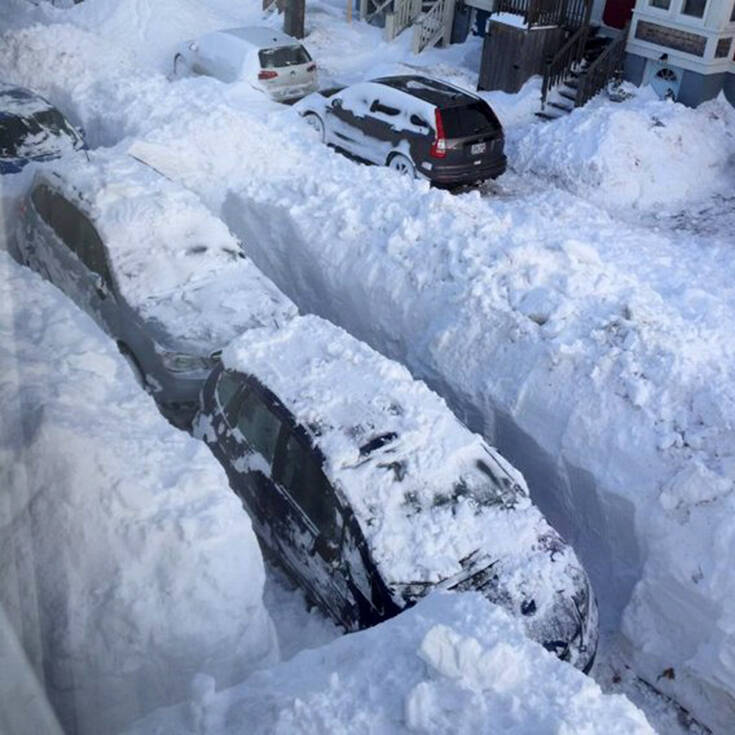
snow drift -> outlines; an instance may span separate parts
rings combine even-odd
[[[154,713],[131,728],[128,735],[156,732],[160,735],[195,733],[241,733],[245,722],[248,734],[319,735],[326,733],[393,735],[412,732],[453,735],[500,732],[515,735],[539,735],[576,732],[622,735],[653,733],[644,716],[621,695],[603,695],[594,682],[523,636],[521,625],[477,593],[434,593],[405,613],[374,628],[343,637],[315,651],[304,651],[289,662],[253,675],[240,686],[219,694],[193,695],[188,703]]]
[[[237,682],[257,667],[278,658],[271,621],[262,603],[264,572],[260,552],[247,517],[227,485],[226,476],[204,445],[173,429],[140,390],[122,357],[89,319],[48,284],[0,253],[0,403],[3,407],[0,423],[0,600],[66,732],[92,733],[113,732],[153,708],[185,698],[193,675],[206,672],[222,687]]]

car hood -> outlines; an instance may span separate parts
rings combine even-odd
[[[221,349],[235,337],[252,328],[283,324],[297,313],[296,307],[247,260],[219,271],[216,278],[205,278],[190,281],[173,290],[139,299],[130,305],[149,327],[153,337],[165,347],[186,353],[204,356]]]

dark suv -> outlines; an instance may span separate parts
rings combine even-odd
[[[58,158],[63,155],[86,147],[82,135],[64,117],[61,113],[42,97],[24,88],[0,83],[0,174],[7,174],[19,172],[31,161],[43,161]]]
[[[348,87],[327,89],[309,96],[296,105],[300,113],[319,134],[323,142],[333,145],[365,161],[389,167],[412,176],[423,176],[435,184],[452,185],[472,183],[501,175],[506,169],[503,128],[488,104],[476,95],[438,80],[420,76],[392,76],[356,84]]]
[[[477,590],[521,620],[529,636],[580,669],[590,668],[597,645],[597,606],[586,575],[577,558],[531,502],[521,476],[500,455],[458,421],[440,398],[402,368],[322,319],[308,316],[295,318],[279,328],[251,329],[228,346],[204,387],[193,433],[206,441],[227,472],[231,486],[243,502],[263,547],[285,567],[324,611],[349,630],[368,626],[394,615],[433,589]]]

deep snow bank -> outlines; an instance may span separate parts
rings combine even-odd
[[[51,286],[0,253],[0,488],[0,600],[67,732],[110,733],[153,708],[186,698],[192,676],[206,671],[223,687],[241,680],[256,667],[273,661],[277,652],[271,621],[262,604],[264,573],[260,552],[248,519],[228,487],[226,477],[205,446],[170,427],[135,382],[128,366],[94,324]]]
[[[509,159],[518,173],[532,172],[602,205],[623,212],[628,208],[674,207],[703,199],[714,191],[728,191],[735,180],[735,109],[722,97],[693,109],[659,99],[650,88],[625,87],[636,97],[621,104],[610,104],[603,94],[551,125],[536,125],[510,136]]]
[[[477,593],[449,594],[435,593],[398,617],[365,631],[345,636],[317,650],[302,652],[289,662],[251,676],[242,685],[216,695],[193,697],[188,704],[154,713],[131,728],[129,735],[155,732],[161,735],[201,732],[242,733],[244,726],[250,735],[278,733],[298,735],[332,733],[386,735],[413,732],[453,735],[492,733],[535,735],[558,733],[599,733],[624,735],[654,733],[639,710],[621,695],[603,695],[596,683],[524,637],[519,623]]]
[[[254,260],[304,310],[322,314],[427,380],[475,430],[481,431],[525,474],[536,501],[577,550],[596,584],[608,625],[615,625],[639,582],[638,622],[625,629],[651,680],[715,726],[734,716],[735,671],[727,664],[735,649],[729,630],[735,618],[735,598],[720,580],[726,579],[734,557],[713,547],[702,549],[705,584],[685,548],[704,532],[696,515],[677,514],[658,500],[673,487],[684,507],[706,499],[703,523],[721,523],[725,537],[735,528],[730,506],[735,443],[731,418],[735,413],[735,353],[728,329],[735,316],[731,271],[717,247],[692,251],[691,244],[626,225],[563,191],[548,187],[491,199],[472,193],[457,197],[396,177],[388,171],[358,165],[312,143],[290,114],[271,115],[265,124],[253,117],[221,110],[206,121],[184,120],[149,135],[134,151],[200,193],[242,239]],[[677,647],[666,637],[647,634],[653,628],[676,632]],[[716,299],[692,284],[705,278]],[[669,666],[679,673],[674,681],[658,675]],[[643,603],[650,598],[673,600],[653,607]],[[700,616],[681,614],[692,605]]]

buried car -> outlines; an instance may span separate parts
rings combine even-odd
[[[195,195],[166,179],[136,159],[115,153],[91,152],[89,161],[71,160],[63,167],[37,173],[27,199],[22,203],[17,236],[18,258],[39,272],[96,319],[115,340],[144,387],[154,396],[164,414],[175,424],[186,427],[195,413],[201,386],[218,359],[219,350],[236,335],[250,328],[280,323],[294,316],[297,308],[251,263],[225,225],[208,211]]]
[[[297,110],[316,131],[322,141],[370,163],[387,166],[401,173],[428,178],[433,183],[447,186],[473,183],[501,175],[506,169],[503,128],[490,106],[477,95],[441,81],[417,75],[404,75],[381,78],[344,87],[326,89],[311,95],[297,104]]]
[[[70,153],[85,148],[83,136],[60,112],[41,96],[25,88],[0,83],[0,175],[20,172],[30,161],[43,161],[59,158],[66,153]]]
[[[211,32],[202,36],[198,39],[182,43],[174,55],[174,75],[179,76],[189,73],[212,76],[226,82],[242,80],[278,101],[288,101],[297,99],[318,89],[316,65],[306,49],[292,38],[279,31],[265,27],[242,27]]]
[[[223,351],[222,361],[205,384],[193,431],[208,443],[227,471],[231,487],[239,495],[265,550],[277,559],[322,609],[349,630],[366,627],[398,613],[434,588],[481,591],[491,600],[521,619],[529,636],[584,671],[592,665],[598,638],[597,605],[586,575],[574,553],[531,503],[522,476],[493,449],[456,419],[442,400],[400,366],[319,317],[296,317],[280,328],[255,329],[243,334]]]

